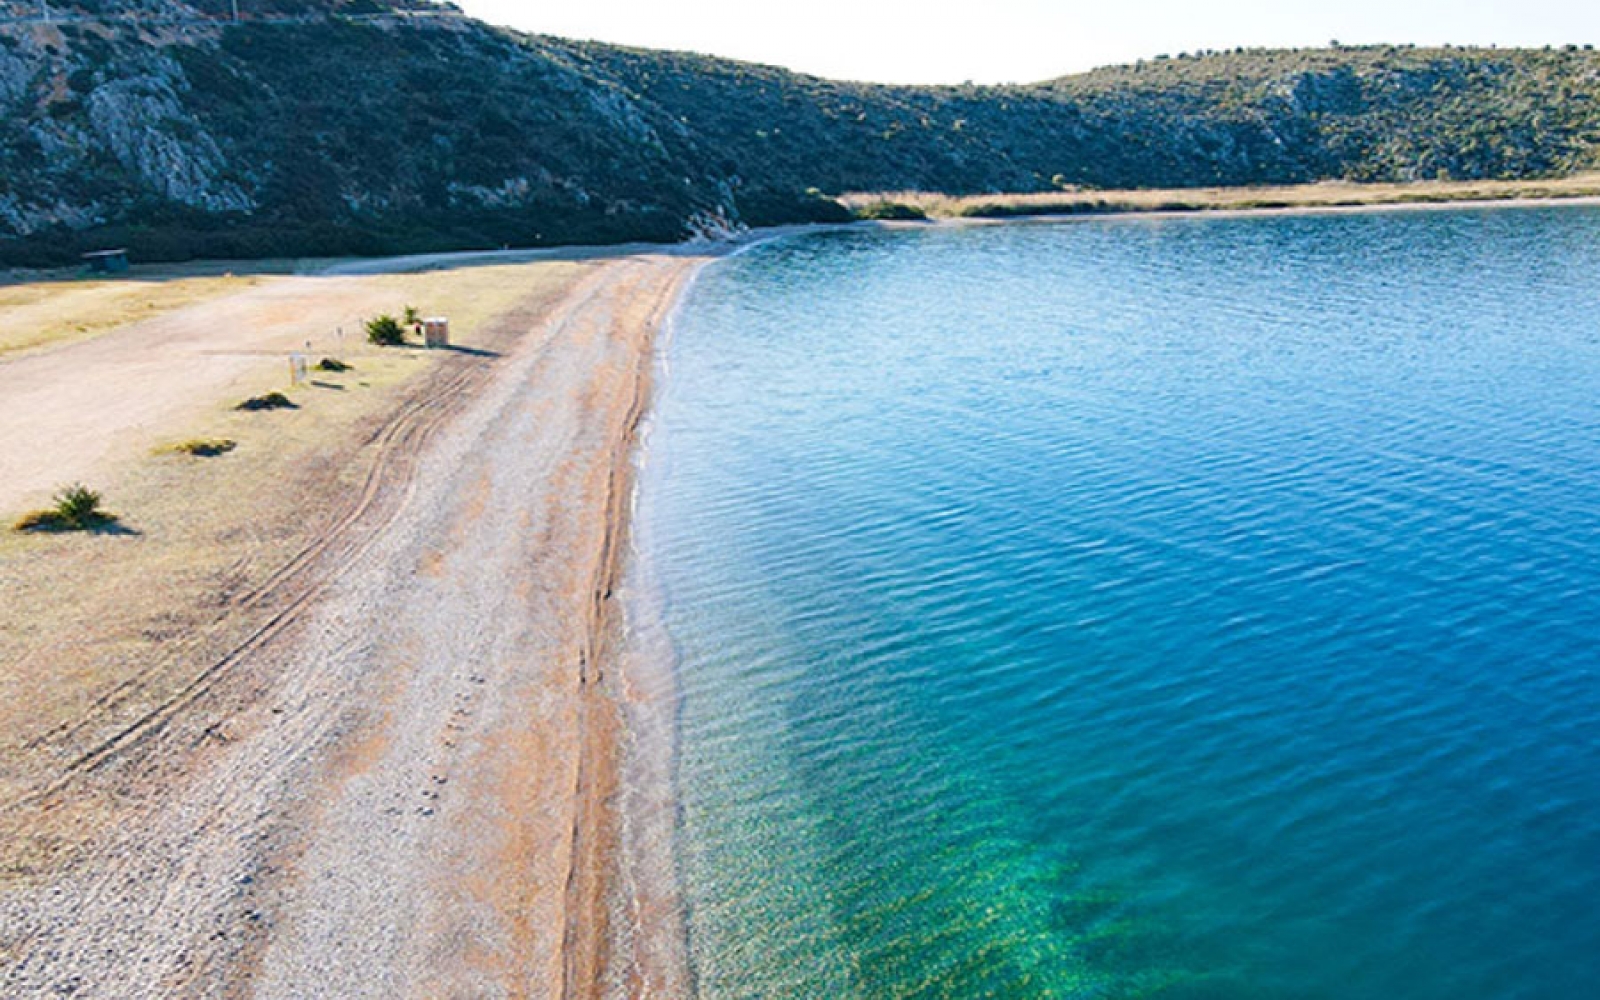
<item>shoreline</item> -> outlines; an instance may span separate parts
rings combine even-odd
[[[1511,197],[1482,199],[1377,201],[1341,204],[1239,207],[1137,208],[1097,211],[981,216],[931,216],[924,219],[858,220],[834,223],[803,223],[749,229],[722,240],[703,243],[698,246],[724,248],[718,256],[735,256],[772,242],[815,233],[865,231],[911,231],[952,228],[956,229],[1014,225],[1030,226],[1198,219],[1258,218],[1466,211],[1486,211],[1600,207],[1600,194],[1575,194],[1544,197]],[[670,246],[688,247],[693,244],[678,244]]]
[[[950,218],[766,227],[694,246],[706,255],[680,277],[653,313],[624,433],[615,454],[606,517],[609,533],[602,571],[595,584],[595,660],[605,682],[590,689],[599,726],[588,731],[597,774],[579,786],[587,793],[580,805],[590,844],[571,898],[574,935],[564,957],[569,973],[565,997],[696,996],[691,917],[678,864],[678,662],[666,621],[667,597],[651,565],[652,527],[641,518],[641,491],[645,489],[659,396],[670,373],[670,353],[678,311],[708,265],[767,244],[814,233],[844,230],[1059,224],[1088,221],[1299,216],[1600,206],[1600,194],[1557,197],[1130,211],[989,218]]]
[[[634,753],[642,728],[672,720],[676,689],[655,687],[662,675],[649,676],[634,629],[638,608],[629,606],[627,596],[639,573],[637,513],[645,440],[656,399],[658,353],[676,309],[702,269],[715,257],[706,257],[678,270],[642,318],[630,394],[610,456],[605,511],[605,536],[591,593],[590,646],[584,657],[584,747],[575,838],[581,845],[568,886],[567,997],[686,995],[687,942],[679,927],[653,928],[645,913],[661,918],[681,911],[679,889],[674,878],[648,883],[639,877],[640,868],[664,859],[630,854],[630,832],[649,819],[629,809],[627,779],[648,765],[665,766],[651,776],[671,783],[673,743],[662,757]],[[641,792],[675,808],[676,797],[668,786]]]
[[[990,220],[1216,212],[1265,213],[1322,209],[1363,209],[1417,206],[1495,206],[1527,203],[1542,204],[1600,199],[1600,172],[1542,180],[1370,182],[1328,181],[1294,184],[1217,187],[1082,190],[954,195],[915,190],[845,193],[838,200],[853,211],[891,219],[921,216],[929,220],[964,219]]]
[[[615,996],[686,997],[697,995],[689,928],[689,912],[678,865],[680,796],[677,780],[679,694],[677,653],[667,626],[667,596],[656,573],[654,528],[648,517],[650,478],[661,474],[658,455],[652,451],[662,393],[670,376],[670,354],[681,309],[707,267],[756,244],[745,244],[704,262],[686,277],[655,329],[646,405],[634,439],[627,522],[628,543],[619,579],[617,664],[621,683],[625,742],[621,749],[620,846],[617,871],[622,891],[618,899],[628,918],[612,941],[619,952],[632,956],[629,983]]]
[[[1174,423],[1170,394],[1151,392],[1122,414],[1128,394],[1126,372],[1143,367],[1142,347],[1155,345],[1189,397],[1213,396],[1217,387],[1248,389],[1261,382],[1249,362],[1282,346],[1283,309],[1253,309],[1249,289],[1311,324],[1274,371],[1283,377],[1264,383],[1264,398],[1290,401],[1284,413],[1315,432],[1327,408],[1301,406],[1305,378],[1331,386],[1360,431],[1375,426],[1358,404],[1363,397],[1388,403],[1378,424],[1409,434],[1408,406],[1383,389],[1386,380],[1401,387],[1433,357],[1448,368],[1466,344],[1472,364],[1419,387],[1424,401],[1443,391],[1473,412],[1495,355],[1504,355],[1504,318],[1491,306],[1520,289],[1535,315],[1531,325],[1550,332],[1513,378],[1538,391],[1570,352],[1571,301],[1584,293],[1582,277],[1569,267],[1550,282],[1534,280],[1548,271],[1551,251],[1583,242],[1598,218],[1588,209],[1527,214],[1467,214],[1367,220],[1177,225],[1185,244],[1171,253],[1137,254],[1164,226],[1134,229],[1036,230],[1038,240],[1006,231],[916,236],[826,235],[778,245],[704,274],[705,280],[686,304],[676,344],[658,401],[659,435],[649,442],[660,465],[643,479],[652,496],[634,530],[660,577],[669,583],[670,623],[681,642],[683,824],[680,848],[703,992],[782,992],[789,983],[824,994],[863,966],[853,957],[912,959],[864,963],[866,989],[916,991],[926,968],[952,969],[953,992],[1036,982],[1068,992],[1156,979],[1226,992],[1247,980],[1283,981],[1295,972],[1270,956],[1262,963],[1228,954],[1228,933],[1241,914],[1215,904],[1209,888],[1227,883],[1239,872],[1236,829],[1225,822],[1198,860],[1187,828],[1166,823],[1162,810],[1143,803],[1131,811],[1132,825],[1172,834],[1164,844],[1110,830],[1095,857],[1041,825],[1029,780],[1010,777],[1049,770],[1052,760],[1071,760],[1075,739],[1092,750],[1116,743],[1114,727],[1087,734],[1069,717],[1043,742],[1023,734],[988,756],[982,750],[993,737],[965,711],[987,694],[970,676],[1007,659],[978,642],[966,663],[941,671],[948,622],[936,622],[906,648],[896,644],[905,622],[884,620],[883,607],[861,610],[860,600],[832,598],[839,577],[865,578],[867,591],[886,577],[936,612],[950,595],[924,585],[897,555],[910,547],[939,548],[940,514],[964,503],[973,522],[1015,511],[1017,496],[1003,476],[986,475],[1010,461],[1024,465],[1063,430],[1047,418],[1082,372],[1090,372],[1087,411],[1103,403],[1136,430],[1151,431],[1158,450]],[[971,360],[968,334],[983,312],[940,292],[950,284],[951,264],[977,262],[960,273],[963,286],[990,289],[980,306],[1020,300],[1055,279],[1060,288],[1044,289],[1038,298],[1055,306],[1021,319],[993,339],[1005,348],[978,394],[1003,397],[1021,381],[1032,406],[1009,415],[1014,433],[991,449],[976,449],[969,468],[949,474],[947,481],[977,485],[960,497],[914,495],[902,507],[931,516],[916,532],[881,531],[877,551],[837,573],[840,546],[809,543],[860,527],[863,509],[901,513],[893,502],[896,485],[919,482],[916,461],[885,475],[862,476],[877,452],[859,448],[846,455],[829,436],[828,404],[805,395],[821,381],[833,388],[832,396],[869,399],[851,413],[867,419],[900,403],[905,426],[900,440],[915,440],[926,411],[956,431],[973,398],[965,383],[947,376]],[[904,338],[891,329],[872,336],[860,329],[859,316],[885,309],[917,308],[919,291],[930,294],[941,316],[926,358],[875,378],[871,364],[841,376],[854,357],[895,356]],[[1440,301],[1471,272],[1472,259],[1490,251],[1528,251],[1493,271],[1494,287],[1479,290],[1442,315],[1460,318],[1464,333],[1444,343],[1410,305]],[[772,423],[761,415],[770,405],[800,412],[782,454],[817,458],[820,468],[792,477],[749,432]],[[1089,309],[1100,340],[1085,361],[1074,348],[1054,369],[1028,352],[1060,362],[1058,322],[1075,305]],[[1429,897],[1472,908],[1472,893],[1408,856],[1391,852],[1397,878],[1439,893]],[[1289,844],[1281,859],[1287,880],[1278,900],[1285,907],[1316,906],[1321,878]],[[1343,572],[1353,564],[1339,560],[1341,538],[1331,538],[1322,557],[1301,559],[1312,571],[1286,575],[1280,596],[1317,592],[1329,567]],[[939,793],[893,795],[930,755],[950,746],[950,765]],[[1018,630],[1003,601],[992,601],[969,616],[972,632],[988,630],[1003,640]],[[842,516],[773,517],[774,503],[791,515],[811,498],[842,484]],[[1375,259],[1362,233],[1393,230],[1415,245],[1415,260],[1403,253]],[[1060,647],[1044,640],[1013,652],[1041,677],[1053,677]],[[1438,481],[1480,485],[1489,509],[1503,505],[1504,492],[1468,468],[1438,468]],[[860,310],[817,306],[839,278],[871,290]],[[992,670],[1002,687],[1047,723],[1063,718],[1056,704],[1040,703],[1001,670]],[[1196,962],[1151,963],[1148,956],[1181,952],[1183,943],[1210,934],[1223,943]],[[1392,901],[1380,894],[1356,892],[1346,902],[1380,928]],[[1179,796],[1194,784],[1196,766],[1177,766],[1151,780]],[[1365,832],[1336,818],[1323,832],[1359,856]],[[1384,321],[1357,329],[1344,322],[1351,302],[1374,302]],[[1275,912],[1264,913],[1260,930],[1281,946],[1274,956],[1293,955],[1300,935],[1295,929],[1273,938]],[[1162,875],[1175,864],[1199,886],[1176,904]],[[942,858],[927,849],[928,834],[916,821],[934,813],[949,818],[934,838],[951,847]],[[1014,903],[1005,919],[962,921],[962,914],[982,914],[1000,889]],[[1184,429],[1200,452],[1226,453],[1203,422]],[[908,831],[882,858],[871,852],[875,828]],[[841,793],[827,766],[854,754],[853,784]],[[905,401],[942,377],[949,391],[925,408]],[[1180,501],[1170,505],[1174,517],[1207,533],[1206,516]],[[1115,550],[1094,569],[1106,581],[1127,583]],[[1491,960],[1468,968],[1492,992],[1503,970]],[[1516,445],[1516,429],[1540,424],[1537,416],[1511,414],[1500,435]],[[1191,615],[1174,626],[1205,639],[1215,619]],[[1357,771],[1336,790],[1353,802],[1369,801]],[[1186,289],[1204,308],[1192,319],[1170,309]],[[1349,963],[1333,960],[1314,970],[1320,980],[1336,985]],[[1390,449],[1380,456],[1403,479],[1415,461]],[[1081,450],[1064,461],[1096,474],[1100,454]],[[920,463],[924,474],[949,472],[949,454],[931,454]],[[1464,856],[1475,856],[1470,817],[1455,827]],[[839,647],[803,657],[808,632],[813,640],[841,637]],[[1304,429],[1276,437],[1287,455],[1304,450]],[[1150,273],[1182,270],[1159,295],[1150,295]],[[1442,817],[1456,816],[1449,793],[1422,803]],[[1454,443],[1460,419],[1443,411],[1436,431]],[[1534,918],[1549,910],[1538,892],[1516,901]],[[1149,691],[1148,676],[1133,676],[1124,685],[1135,703]],[[882,739],[883,731],[917,715],[917,733]],[[838,902],[831,910],[805,890],[807,874],[821,872],[822,902]],[[1001,559],[983,581],[1004,592],[1008,568]],[[1073,801],[1053,814],[1056,829],[1074,830]],[[1261,773],[1249,754],[1237,754],[1236,771],[1247,780]],[[1298,642],[1293,622],[1279,622],[1262,633]],[[1403,592],[1410,567],[1402,557],[1377,575],[1391,571]],[[1567,378],[1555,390],[1554,403],[1563,404],[1583,383]],[[1333,642],[1323,660],[1330,677],[1340,675],[1339,650]],[[1334,459],[1349,442],[1337,436],[1315,444]],[[1259,429],[1246,422],[1232,429],[1245,444],[1257,443]],[[1128,475],[1135,506],[1148,477],[1135,468]],[[935,553],[959,569],[964,546],[955,544]],[[1078,953],[1080,943],[1104,931],[1111,945]],[[1113,791],[1124,776],[1114,768],[1094,780]],[[1002,956],[993,964],[962,964],[978,951]],[[1096,794],[1077,798],[1093,828]],[[1502,874],[1515,885],[1519,858],[1507,856]],[[1401,963],[1381,975],[1403,984],[1409,972]],[[1380,653],[1388,635],[1378,626],[1367,637]],[[1149,760],[1124,761],[1129,773],[1144,776]],[[1129,866],[1152,877],[1127,889]],[[1195,572],[1199,583],[1216,573],[1202,557]],[[1269,495],[1257,506],[1269,522],[1277,508]],[[1380,933],[1367,949],[1380,960],[1387,949]],[[1159,677],[1162,656],[1153,654],[1142,667]],[[1091,695],[1079,706],[1091,720],[1100,706]],[[1255,592],[1242,591],[1235,603],[1247,614]],[[1160,615],[1163,594],[1139,594]],[[1028,498],[1048,508],[1053,495],[1047,488]],[[1025,531],[1039,520],[1026,510],[1015,521]],[[1090,901],[1062,917],[1062,900]],[[1373,472],[1363,465],[1345,470],[1356,481]],[[1399,369],[1392,362],[1396,342],[1407,347]],[[851,887],[837,899],[827,899],[828,885]],[[1199,794],[1196,808],[1214,811],[1215,802]],[[979,853],[993,861],[992,871],[971,861]],[[863,256],[882,266],[858,274]],[[1298,483],[1272,483],[1292,498]],[[1562,590],[1554,588],[1550,608],[1559,613]],[[1581,666],[1582,643],[1565,645]],[[1043,599],[1036,609],[1047,618],[1056,608]],[[1220,424],[1240,412],[1222,404]],[[1557,461],[1550,469],[1559,484],[1566,467]],[[1349,362],[1329,369],[1323,354]],[[1237,976],[1212,976],[1218,967],[1239,971]],[[1049,532],[1035,548],[1048,557]],[[841,825],[837,819],[859,813],[858,823]],[[868,702],[867,710],[851,715],[854,701]],[[1095,549],[1095,525],[1089,525],[1087,546]],[[1538,796],[1529,795],[1528,810],[1538,813]],[[1533,952],[1528,970],[1536,975],[1539,953]],[[648,548],[652,518],[658,547]],[[1330,250],[1307,259],[1305,247]],[[1187,702],[1175,702],[1174,713],[1186,715]],[[763,573],[783,576],[763,587]],[[1570,491],[1552,493],[1556,508]],[[1488,247],[1467,247],[1480,234]],[[1498,594],[1482,588],[1491,608]],[[782,391],[765,398],[766,382]],[[1087,590],[1086,604],[1105,603]],[[1383,550],[1381,533],[1369,542]],[[736,550],[717,554],[719,542]],[[1063,562],[1070,577],[1073,552]],[[1434,734],[1412,734],[1425,744]],[[1581,451],[1580,432],[1569,442]],[[1315,291],[1337,289],[1332,299]],[[1196,344],[1205,363],[1194,362]],[[1251,566],[1240,575],[1248,586]],[[1100,257],[1118,266],[1101,268]],[[803,919],[821,911],[815,924]]]
[[[1543,198],[1505,198],[1440,201],[1423,200],[1320,205],[1112,210],[1101,212],[1021,214],[1012,216],[969,216],[932,218],[926,223],[912,222],[891,224],[913,227],[921,225],[978,226],[1013,224],[1056,224],[1123,220],[1279,217],[1417,213],[1430,212],[1537,209],[1600,206],[1600,195],[1574,195]]]

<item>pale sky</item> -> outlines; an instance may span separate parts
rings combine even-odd
[[[1336,39],[1344,43],[1489,44],[1512,46],[1600,42],[1600,0],[1091,0],[927,0],[917,3],[876,0],[809,0],[778,3],[736,0],[456,0],[472,16],[528,31],[656,48],[682,49],[783,66],[828,77],[904,83],[1029,82],[1165,53],[1250,46],[1314,46]]]

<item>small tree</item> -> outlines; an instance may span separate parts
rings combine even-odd
[[[408,305],[404,308],[403,315],[403,321],[406,326],[416,327],[421,321],[420,312],[413,306]]]
[[[399,346],[405,344],[404,329],[399,322],[391,315],[385,314],[367,322],[365,326],[369,341],[375,345],[384,346]]]

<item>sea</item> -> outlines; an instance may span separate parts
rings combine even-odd
[[[636,548],[655,590],[672,655],[676,876],[695,987],[702,998],[1167,998],[1177,1000],[1580,1000],[1600,993],[1600,209],[1556,206],[1253,216],[1201,216],[813,232],[765,242],[708,266],[682,303],[660,351],[657,397],[641,467]]]

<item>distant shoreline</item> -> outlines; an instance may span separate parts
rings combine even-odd
[[[1294,214],[1384,210],[1530,206],[1557,204],[1600,204],[1600,174],[1591,173],[1551,180],[1459,182],[1455,181],[1370,184],[1331,182],[1297,185],[1181,189],[1117,190],[954,196],[930,192],[871,192],[840,195],[839,202],[868,221],[998,221],[1097,218],[1132,215],[1151,216]]]
[[[896,228],[932,225],[990,225],[1002,223],[1047,223],[1124,218],[1232,217],[1561,206],[1600,206],[1600,171],[1551,181],[1423,182],[1412,184],[1359,184],[1336,182],[1270,187],[1231,187],[955,196],[932,192],[848,193],[836,199],[860,217],[850,221],[802,223],[756,227],[719,236],[668,243],[571,244],[435,252],[393,256],[329,258],[194,259],[186,262],[138,264],[119,280],[161,281],[180,277],[294,274],[312,276],[359,275],[382,271],[421,271],[467,265],[593,260],[639,253],[739,252],[752,245],[801,233],[861,228]],[[84,278],[81,267],[40,269],[0,267],[0,287]],[[890,209],[878,218],[869,213],[874,207]]]
[[[1482,210],[1507,210],[1564,207],[1600,207],[1600,194],[1536,199],[1493,199],[1447,202],[1422,201],[1286,207],[1160,209],[1092,213],[1027,215],[1001,218],[987,217],[938,218],[919,223],[890,223],[882,225],[911,228],[922,226],[971,228],[1007,225],[1055,225],[1096,222],[1219,219],[1395,214]]]

